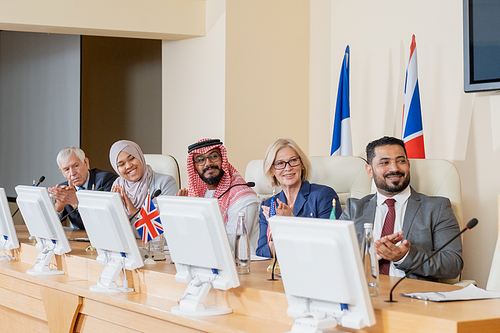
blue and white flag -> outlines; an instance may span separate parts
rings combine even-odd
[[[347,45],[344,58],[342,64],[339,82],[334,121],[334,125],[331,149],[331,156],[337,156],[341,155],[343,156],[352,155],[352,146],[350,122],[350,110],[349,87],[349,71],[350,53],[349,45]]]

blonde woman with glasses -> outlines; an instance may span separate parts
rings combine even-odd
[[[336,217],[339,218],[342,212],[338,196],[334,190],[328,186],[308,183],[311,172],[311,165],[306,155],[292,139],[278,139],[270,145],[266,152],[263,165],[265,175],[273,186],[281,186],[282,191],[275,196],[275,209],[276,215],[318,218],[329,218],[332,210],[332,201],[336,199]],[[274,247],[271,239],[268,240],[268,221],[270,209],[271,197],[262,203],[259,218],[260,233],[256,255],[264,257],[270,257]]]

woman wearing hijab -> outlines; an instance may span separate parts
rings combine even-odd
[[[114,143],[110,150],[110,163],[119,176],[113,184],[111,191],[119,193],[122,199],[129,216],[131,216],[137,212],[144,202],[149,190],[151,196],[157,189],[161,190],[161,195],[174,195],[178,192],[178,188],[175,179],[169,175],[157,173],[152,170],[151,166],[147,165],[144,156],[140,147],[134,142],[126,140],[121,140]],[[155,205],[157,201],[153,200]]]

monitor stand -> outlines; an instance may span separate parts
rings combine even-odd
[[[13,261],[17,260],[15,258],[8,255],[5,251],[6,251],[5,246],[6,241],[5,241],[0,244],[0,252],[2,252],[6,255],[2,256],[0,254],[0,261]],[[5,235],[4,237],[6,237]]]
[[[63,275],[65,271],[50,268],[49,265],[51,261],[54,256],[54,250],[56,246],[53,241],[44,239],[36,238],[37,240],[36,248],[41,251],[38,256],[33,268],[26,271],[28,275],[40,276],[53,275]]]
[[[210,316],[227,314],[232,313],[232,309],[230,308],[208,305],[204,305],[203,302],[211,287],[211,281],[202,281],[196,276],[188,285],[182,298],[181,298],[179,306],[176,306],[170,310],[174,314],[186,316]]]
[[[107,262],[99,278],[97,285],[94,285],[88,288],[91,291],[102,293],[121,293],[132,292],[135,290],[132,288],[128,288],[128,283],[125,275],[124,284],[121,288],[116,284],[116,280],[124,267],[123,261],[117,258],[110,258]]]

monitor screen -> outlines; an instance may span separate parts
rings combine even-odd
[[[0,188],[0,244],[0,251],[7,250],[11,250],[19,247],[19,244],[13,221],[7,199],[5,190],[2,188]]]
[[[337,323],[345,327],[358,329],[375,324],[375,318],[362,265],[359,246],[353,222],[349,221],[330,220],[279,216],[275,216],[270,219],[271,230],[289,307],[287,313],[296,319],[295,325],[300,326],[306,321],[314,321],[317,316],[312,314],[324,313],[324,320],[333,326]]]
[[[225,290],[239,286],[239,281],[234,261],[217,199],[170,196],[161,196],[157,199],[161,218],[172,261],[175,263],[177,272],[176,277],[177,281],[188,283],[198,283],[193,281],[205,281],[208,288],[212,285],[216,289]],[[227,313],[229,312],[219,312],[209,313],[206,306],[202,304],[205,295],[189,306],[188,302],[181,301],[179,309],[190,309],[185,312],[176,312],[181,314],[192,315],[206,315]]]
[[[487,0],[463,0],[463,7],[464,67],[464,88],[465,92],[470,92],[492,90],[500,90],[500,56],[500,13],[500,2]]]
[[[28,230],[31,236],[35,237],[37,242],[36,247],[40,252],[33,268],[28,270],[26,274],[35,275],[49,275],[64,274],[64,271],[53,268],[49,266],[54,254],[62,255],[72,251],[62,225],[58,217],[51,199],[50,198],[46,188],[20,185],[15,188],[18,196],[16,200]]]
[[[18,196],[16,200],[30,235],[38,239],[42,239],[50,241],[55,245],[54,249],[54,253],[60,255],[72,251],[61,223],[58,217],[53,204],[45,187],[37,187],[20,185],[15,188]]]
[[[88,236],[93,247],[97,249],[98,253],[97,262],[101,264],[107,265],[100,276],[98,285],[91,287],[91,290],[101,292],[128,292],[132,290],[126,286],[120,287],[115,283],[121,268],[132,270],[144,266],[131,225],[127,216],[119,193],[85,190],[77,191],[77,196],[79,201],[78,208]]]

